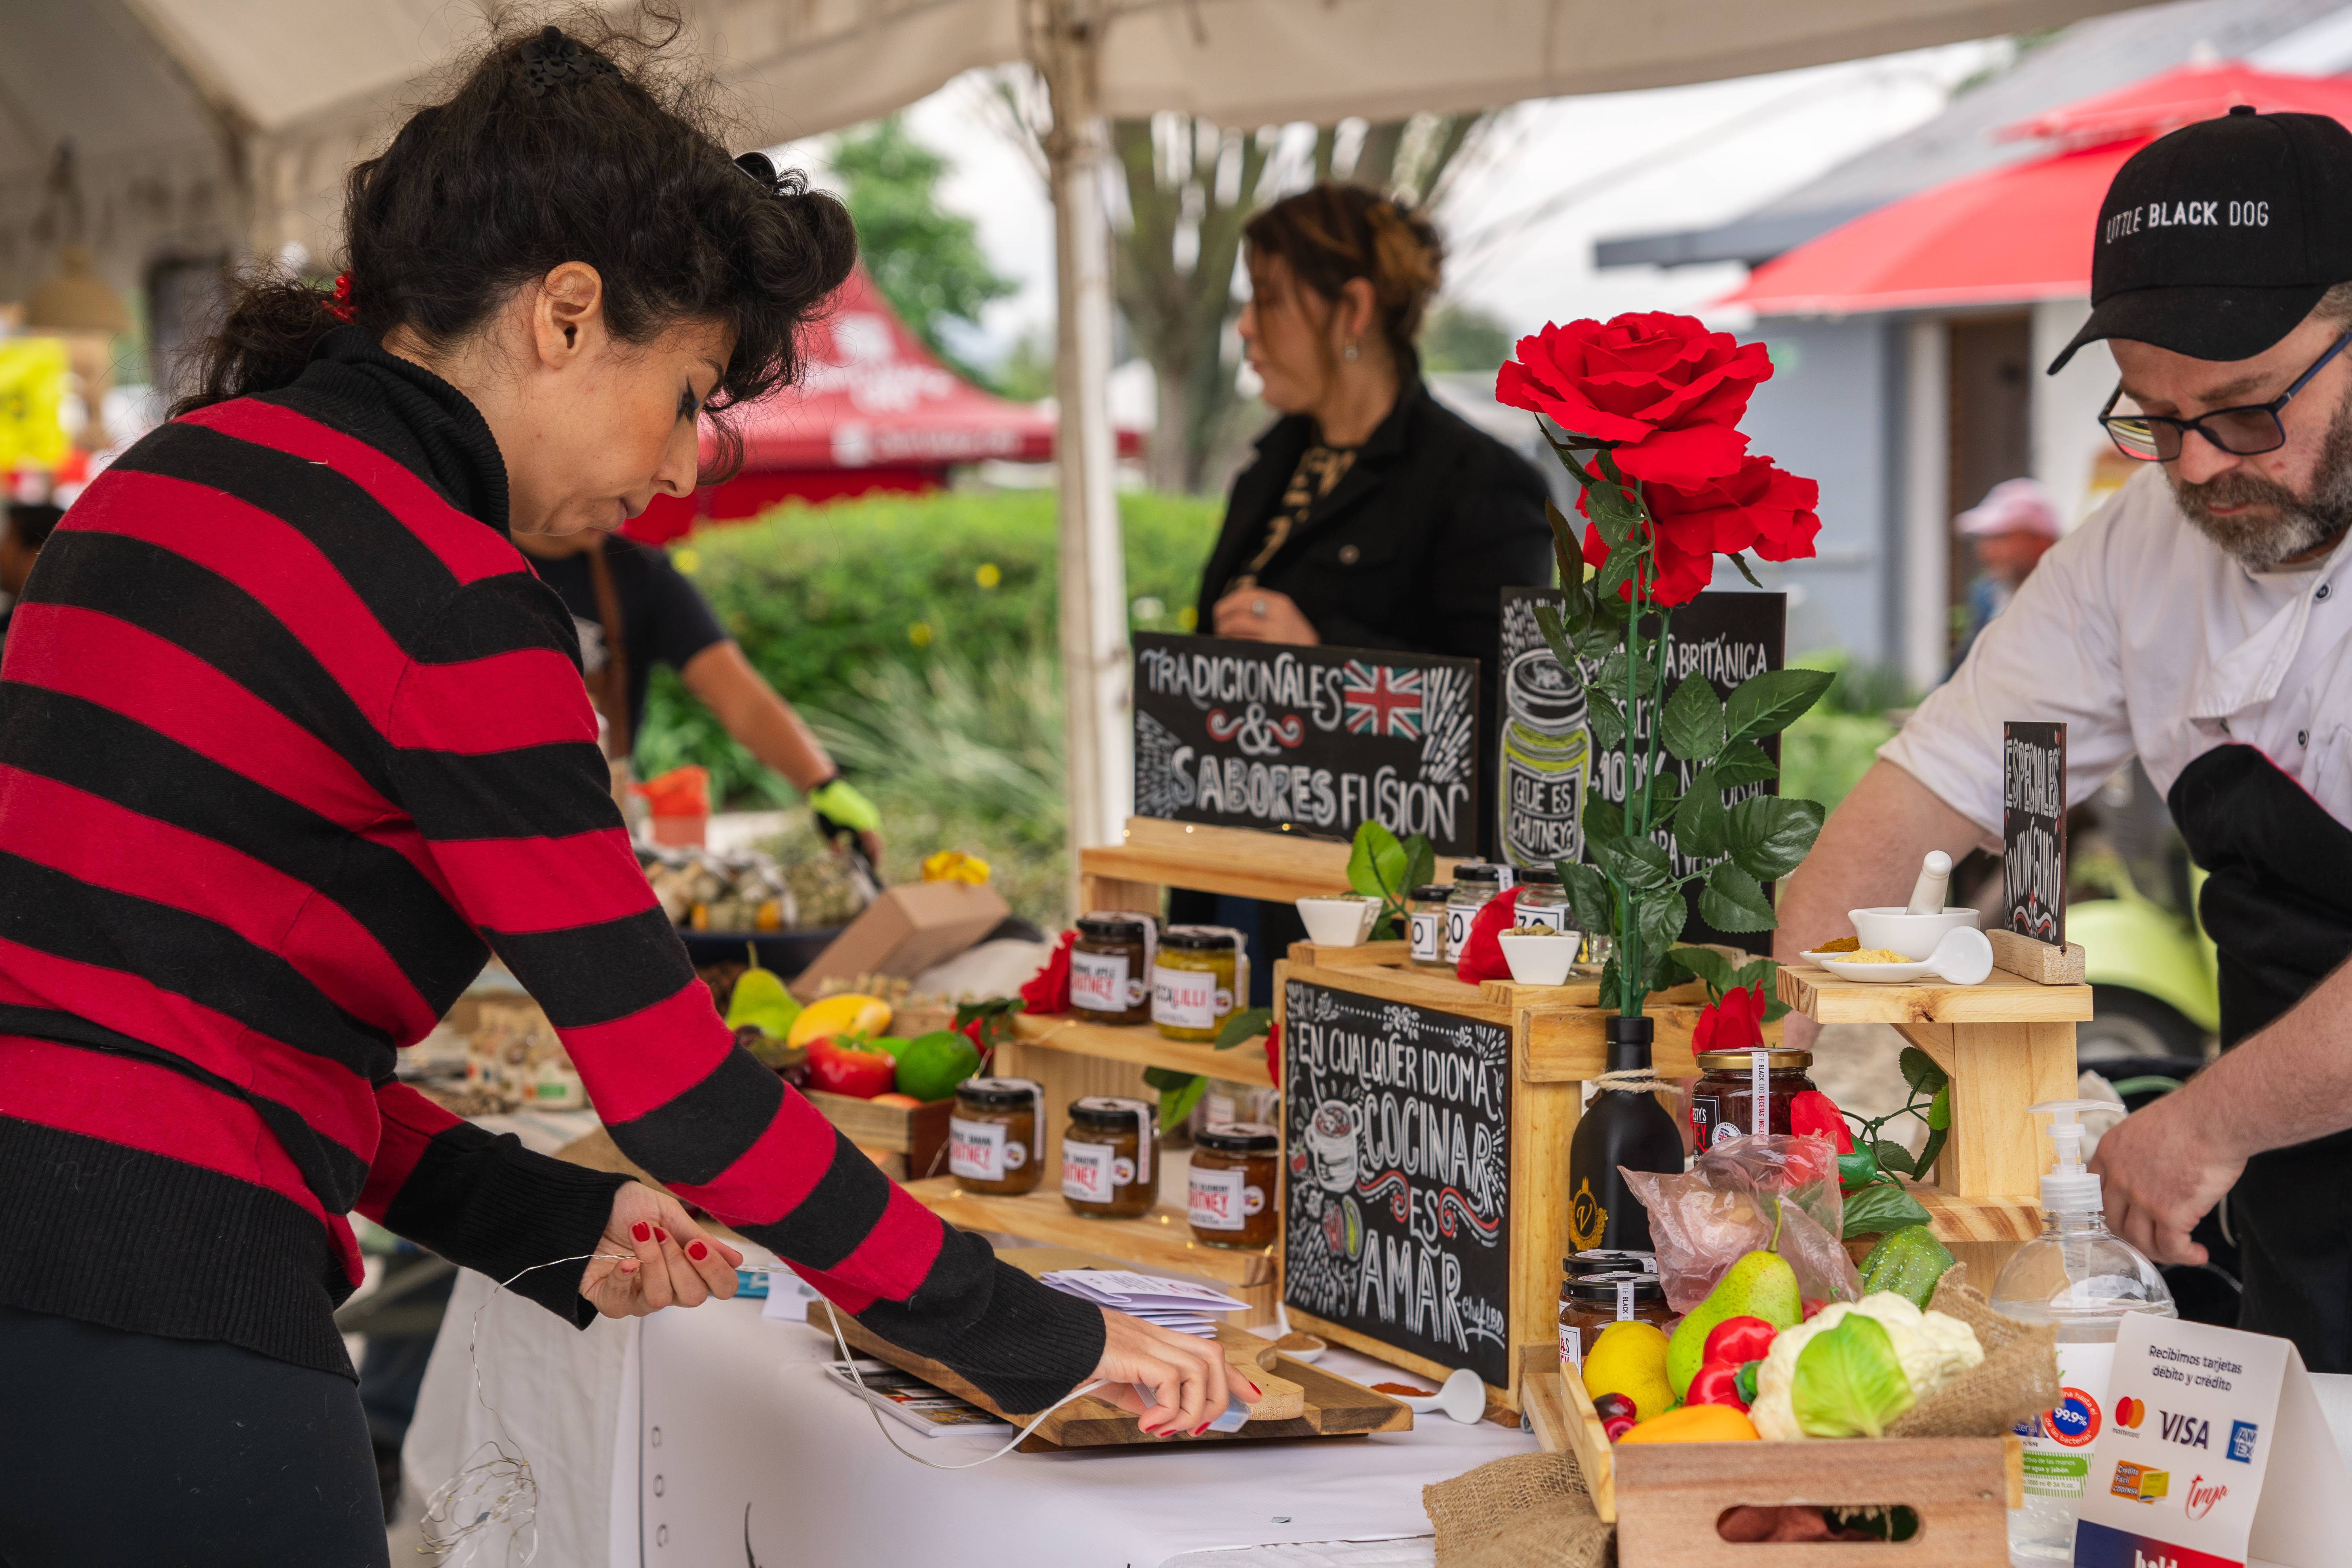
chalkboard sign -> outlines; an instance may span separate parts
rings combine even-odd
[[[1235,639],[1137,634],[1135,692],[1136,806],[1146,816],[1262,829],[1287,826],[1328,837],[1350,837],[1362,821],[1377,820],[1402,837],[1423,832],[1440,855],[1473,855],[1477,829],[1477,661],[1387,651],[1276,645]]]
[[[1621,805],[1626,797],[1627,773],[1621,754],[1596,755],[1591,739],[1582,687],[1567,678],[1537,629],[1534,609],[1564,602],[1557,590],[1502,588],[1503,612],[1498,666],[1501,710],[1495,773],[1502,858],[1521,868],[1559,859],[1585,859],[1581,805],[1588,790]],[[1705,592],[1673,612],[1669,624],[1667,691],[1692,674],[1703,674],[1721,699],[1751,675],[1784,666],[1787,595],[1778,593]],[[1724,933],[1696,913],[1698,883],[1685,889],[1691,907],[1684,939],[1763,951],[1770,933]],[[1777,777],[1727,791],[1727,805],[1778,791]],[[1651,706],[1644,700],[1635,710],[1636,751],[1647,747]],[[1664,753],[1659,756],[1685,788],[1696,769]],[[1708,864],[1675,855],[1675,873],[1680,877]],[[1780,737],[1774,733],[1759,742],[1777,768]]]
[[[1283,1281],[1285,1299],[1291,1307],[1450,1367],[1469,1367],[1489,1384],[1509,1387],[1510,1203],[1508,1185],[1511,1089],[1508,1030],[1495,1024],[1293,980],[1285,984],[1283,1037],[1286,1165]]]
[[[2005,925],[2011,931],[2054,945],[2063,946],[2066,865],[2066,724],[2010,721],[2004,725],[2004,867]]]

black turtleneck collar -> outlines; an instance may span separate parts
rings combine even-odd
[[[504,532],[509,527],[508,473],[499,447],[482,415],[460,391],[419,364],[386,352],[359,325],[346,325],[331,331],[316,344],[311,363],[283,397],[289,404],[308,404],[313,396],[331,405],[332,421],[408,466],[456,508]]]

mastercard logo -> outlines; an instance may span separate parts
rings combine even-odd
[[[2137,1430],[2141,1425],[2147,1412],[2145,1402],[2126,1396],[2117,1399],[2112,1414],[2113,1419],[2117,1426],[2128,1429]]]

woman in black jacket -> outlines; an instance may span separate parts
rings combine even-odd
[[[1502,587],[1549,585],[1554,566],[1542,479],[1519,456],[1438,404],[1422,379],[1415,341],[1441,274],[1442,243],[1428,219],[1364,186],[1325,183],[1268,207],[1244,231],[1253,296],[1239,326],[1265,402],[1284,416],[1257,441],[1255,460],[1235,479],[1223,528],[1204,573],[1197,616],[1202,632],[1266,642],[1395,649],[1479,659],[1481,759],[1494,757]],[[1491,850],[1492,806],[1481,791],[1479,843]],[[1181,898],[1178,918],[1211,919],[1206,901]],[[1232,925],[1250,919],[1229,900],[1213,911]],[[1282,933],[1267,927],[1263,944],[1278,952]]]

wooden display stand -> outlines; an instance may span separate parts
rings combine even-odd
[[[1150,1066],[1257,1087],[1271,1086],[1261,1037],[1222,1052],[1206,1044],[1170,1041],[1150,1025],[1117,1027],[1022,1015],[1013,1019],[1018,1038],[999,1047],[992,1070],[1000,1076],[1031,1079],[1043,1086],[1047,1111],[1037,1153],[1048,1176],[1033,1194],[1009,1198],[966,1194],[951,1176],[911,1182],[907,1190],[952,1225],[1099,1253],[1137,1266],[1203,1278],[1251,1305],[1235,1317],[1246,1327],[1276,1320],[1276,1248],[1231,1249],[1196,1243],[1185,1215],[1189,1152],[1167,1151],[1160,1163],[1161,1202],[1151,1213],[1135,1219],[1097,1219],[1073,1214],[1059,1195],[1060,1141],[1070,1101],[1097,1095],[1152,1099],[1141,1075]],[[1275,900],[1348,891],[1349,845],[1295,836],[1131,817],[1122,845],[1081,851],[1080,909],[1159,910],[1167,887]],[[1456,860],[1440,859],[1436,875],[1449,876]]]
[[[1950,1075],[1951,1126],[1932,1184],[1913,1184],[1909,1189],[1930,1212],[1934,1231],[1976,1279],[1990,1283],[2011,1252],[2040,1233],[2039,1181],[2054,1158],[2032,1104],[2077,1096],[2074,1025],[2093,1017],[2092,987],[2083,984],[2043,984],[2001,967],[1979,985],[1869,984],[1845,980],[1805,965],[1779,971],[1779,999],[1822,1024],[1887,1023]]]

